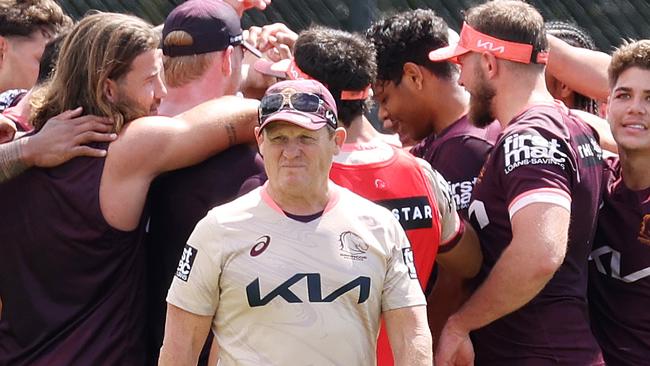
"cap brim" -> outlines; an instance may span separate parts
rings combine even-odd
[[[459,63],[458,57],[469,52],[469,50],[459,45],[449,45],[451,46],[444,47],[434,50],[429,53],[429,59],[434,62],[448,61],[456,63]]]
[[[269,124],[275,122],[286,122],[294,124],[309,130],[315,131],[327,126],[327,122],[325,119],[312,114],[293,110],[283,110],[276,113],[267,118],[260,126],[260,131],[265,128]]]
[[[278,78],[287,79],[287,70],[289,69],[290,59],[285,59],[277,62],[273,62],[269,60],[261,58],[253,64],[254,69],[262,74],[267,75],[273,76]]]
[[[261,59],[263,56],[262,52],[256,48],[251,44],[245,41],[242,41],[241,45],[254,55],[259,58]]]

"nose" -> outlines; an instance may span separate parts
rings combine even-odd
[[[395,125],[391,119],[390,118],[386,118],[382,120],[382,125],[383,129],[389,131],[393,131],[395,126]]]
[[[638,96],[634,98],[633,99],[628,107],[628,113],[637,114],[645,114],[646,112],[646,103],[643,96]]]
[[[378,110],[378,116],[380,120],[385,121],[389,119],[389,114],[387,110],[384,106],[380,104]]]
[[[283,154],[285,158],[290,159],[297,158],[300,154],[300,148],[299,144],[295,141],[288,141],[284,146],[283,150]]]
[[[155,98],[160,99],[164,99],[167,95],[167,89],[163,80],[162,77],[158,77],[157,80],[156,85],[154,89],[154,94]]]

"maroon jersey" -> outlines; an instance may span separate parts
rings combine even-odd
[[[32,168],[21,175],[0,185],[0,223],[1,254],[0,259],[0,296],[3,302],[2,316],[0,322],[0,365],[142,365],[144,361],[144,283],[143,222],[133,231],[125,232],[112,228],[105,220],[99,208],[99,189],[105,158],[76,158],[60,166],[49,169]]]
[[[532,105],[513,119],[500,136],[477,182],[469,209],[470,221],[478,233],[484,256],[484,264],[479,276],[480,281],[485,279],[503,251],[512,241],[511,217],[520,209],[531,203],[540,202],[556,204],[571,210],[568,246],[564,262],[554,276],[536,297],[520,309],[472,333],[478,365],[557,365],[578,366],[602,364],[600,351],[590,331],[586,299],[587,277],[587,258],[591,248],[600,196],[602,163],[602,152],[591,129],[570,114],[562,104]]]
[[[152,185],[149,200],[151,215],[147,240],[147,254],[148,332],[149,364],[157,364],[159,352],[163,339],[167,305],[166,296],[188,238],[196,225],[213,207],[224,204],[247,192],[241,192],[242,184],[249,178],[264,171],[263,163],[256,151],[246,145],[236,145],[196,165],[171,172],[156,179]],[[246,189],[251,190],[254,186],[250,183]]]
[[[627,366],[646,365],[650,363],[650,188],[639,191],[628,190],[623,181],[620,163],[617,158],[611,158],[605,170],[605,192],[603,205],[599,213],[598,226],[590,259],[589,274],[589,297],[593,331],[601,346],[608,366],[626,365]]]
[[[463,218],[468,219],[467,210],[469,206],[473,188],[480,170],[500,131],[500,126],[496,121],[484,129],[473,126],[465,115],[437,135],[430,135],[412,148],[411,153],[416,156],[428,161],[433,168],[442,174],[448,181],[452,195],[459,213]]]

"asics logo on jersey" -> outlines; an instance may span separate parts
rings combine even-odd
[[[261,295],[260,284],[260,280],[258,277],[246,287],[247,299],[250,307],[257,307],[266,305],[275,298],[279,297],[290,303],[304,303],[303,299],[293,292],[290,287],[306,278],[307,290],[307,298],[309,303],[329,303],[358,287],[359,291],[358,304],[364,303],[369,297],[371,285],[371,278],[364,276],[360,276],[345,284],[324,297],[321,288],[321,275],[318,273],[297,273],[264,296]]]
[[[186,244],[183,250],[182,256],[179,262],[175,276],[183,281],[187,282],[195,259],[198,252],[197,249],[187,244]]]
[[[266,235],[257,239],[256,242],[252,248],[251,247],[250,254],[251,256],[255,257],[261,254],[266,250],[270,243],[270,236]]]
[[[364,254],[366,253],[370,246],[358,235],[350,231],[346,231],[341,234],[339,240],[340,244],[339,246],[340,252],[340,256],[348,259],[364,261],[367,258]]]
[[[548,165],[556,165],[561,166],[564,170],[568,155],[558,149],[561,147],[556,138],[548,140],[542,136],[530,134],[518,134],[516,133],[505,138],[503,144],[505,164],[505,173],[508,174],[518,167],[528,165],[537,165],[541,164]]]

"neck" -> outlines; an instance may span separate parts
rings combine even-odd
[[[495,116],[499,121],[502,127],[506,127],[514,117],[529,105],[540,103],[551,103],[555,100],[548,91],[546,85],[543,73],[522,72],[510,72],[506,74],[500,82],[502,84],[496,86],[497,90],[497,94],[493,101]]]
[[[268,180],[267,192],[273,200],[283,211],[298,215],[310,215],[315,214],[324,210],[330,198],[330,192],[327,179],[316,187],[311,187],[309,192],[291,187],[287,189],[280,187]]]
[[[226,95],[225,85],[222,83],[215,83],[212,79],[206,78],[200,78],[200,79],[180,87],[168,88],[168,93],[159,108],[159,115],[166,116],[175,116],[188,110],[206,101]]]
[[[353,119],[349,127],[346,127],[346,143],[360,143],[369,142],[381,136],[381,135],[371,124],[364,115],[359,115]]]
[[[459,86],[455,78],[450,81],[445,83],[439,83],[439,88],[435,91],[429,91],[430,98],[434,103],[429,103],[432,109],[428,114],[435,117],[432,122],[434,133],[438,134],[468,113],[469,103],[469,95],[463,88]],[[437,98],[436,95],[445,95],[445,98]]]
[[[650,188],[650,157],[648,151],[626,151],[620,148],[620,157],[622,169],[622,173],[625,184],[629,189],[637,191]]]

